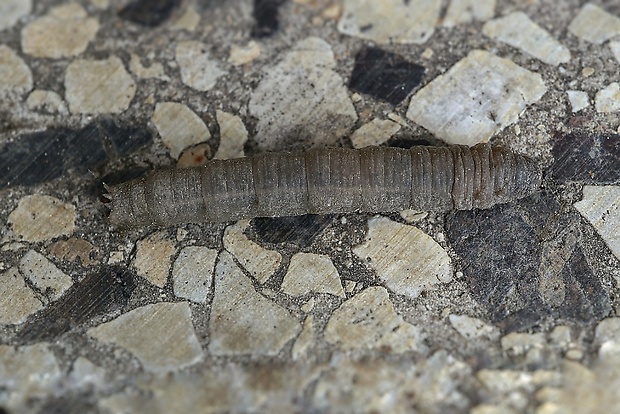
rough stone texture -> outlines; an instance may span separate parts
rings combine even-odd
[[[396,313],[385,288],[381,287],[369,287],[345,302],[333,312],[325,329],[324,336],[326,341],[345,351],[357,350],[381,349],[393,353],[401,353],[409,351],[425,352],[424,335],[420,328],[405,322],[401,316]]]
[[[99,263],[100,256],[100,250],[92,244],[84,239],[75,238],[71,238],[67,240],[60,240],[51,245],[48,250],[52,255],[59,259],[71,262],[76,262],[84,266],[91,266]]]
[[[175,52],[175,58],[181,70],[181,78],[184,84],[199,91],[207,91],[211,89],[216,85],[218,79],[227,73],[220,68],[220,64],[217,61],[213,60],[208,52],[209,46],[204,43],[193,41],[184,41],[178,43]]]
[[[33,291],[27,286],[23,277],[15,267],[0,273],[0,324],[19,324],[25,321],[28,316],[40,310],[43,306],[41,300],[37,298]]]
[[[215,290],[210,319],[209,329],[210,333],[209,352],[214,355],[224,356],[241,355],[277,355],[284,346],[288,342],[300,332],[302,328],[298,320],[291,315],[289,311],[256,292],[251,282],[234,262],[232,256],[224,251],[220,255],[215,274]]]
[[[572,112],[575,113],[580,111],[590,106],[590,100],[587,92],[582,91],[568,90],[566,92],[572,108]]]
[[[459,24],[470,23],[475,20],[481,21],[485,21],[490,19],[494,16],[496,4],[496,0],[451,0],[442,23],[443,26],[448,27],[452,27]]]
[[[12,346],[0,345],[0,386],[3,390],[2,405],[11,410],[23,410],[28,398],[42,398],[48,396],[51,389],[61,377],[61,370],[57,361],[47,344],[42,343],[34,345],[22,347],[18,349]]]
[[[75,225],[75,207],[70,204],[64,203],[57,198],[45,195],[30,195],[24,197],[20,200],[16,209],[12,211],[8,218],[8,223],[11,224],[14,237],[24,241],[37,242],[51,239],[65,235],[69,235],[74,231]]]
[[[601,8],[591,3],[587,3],[582,8],[575,18],[573,19],[568,27],[570,33],[582,39],[595,44],[601,44],[610,39],[620,34],[620,18],[612,15]]]
[[[135,258],[133,262],[133,265],[137,271],[138,275],[143,277],[156,286],[161,288],[166,284],[171,264],[171,259],[175,252],[174,243],[168,238],[166,233],[162,231],[153,233],[137,243]]]
[[[65,79],[65,95],[71,113],[90,113],[94,114],[105,113],[120,113],[127,109],[136,92],[137,86],[126,70],[121,60],[114,55],[105,60],[75,60],[67,68]]]
[[[55,91],[39,90],[35,90],[30,93],[26,102],[29,109],[35,111],[46,113],[56,113],[64,115],[68,115],[69,111],[66,105],[60,96]]]
[[[525,53],[538,59],[547,64],[556,66],[562,63],[566,63],[571,59],[570,51],[556,40],[545,30],[532,21],[524,12],[515,12],[506,16],[487,22],[483,27],[483,33],[488,36],[497,40],[508,44],[523,51]]]
[[[22,29],[21,37],[22,43],[22,49],[25,53],[36,57],[56,59],[66,57],[76,56],[84,52],[89,44],[95,37],[99,29],[99,24],[96,18],[89,18],[82,6],[77,3],[70,3],[50,9],[49,14],[32,21]]]
[[[31,70],[21,58],[10,48],[4,45],[0,45],[0,93],[11,91],[22,93],[31,90],[33,86],[33,82]]]
[[[606,87],[597,92],[595,98],[595,107],[598,112],[620,112],[620,84],[617,82],[613,82]]]
[[[182,249],[174,263],[172,272],[173,284],[173,289],[176,296],[200,303],[205,303],[213,281],[213,273],[218,251],[200,246],[190,246]]]
[[[280,265],[282,258],[281,254],[276,251],[266,249],[248,239],[243,233],[249,224],[248,220],[241,220],[236,224],[228,227],[225,232],[223,240],[224,248],[235,256],[235,257],[246,270],[262,284],[266,282],[276,271]]]
[[[191,319],[191,311],[187,303],[163,303],[163,302],[140,307],[113,320],[88,330],[88,334],[100,341],[112,343],[126,349],[138,358],[145,369],[155,372],[164,372],[176,370],[192,365],[200,361],[203,356],[203,351],[194,331]]]
[[[261,150],[274,150],[301,144],[305,146],[326,146],[333,145],[352,128],[357,118],[355,110],[348,96],[343,80],[334,70],[336,63],[330,45],[322,39],[311,37],[298,42],[276,65],[265,70],[265,74],[258,86],[254,89],[249,102],[249,112],[258,119],[254,139]]]
[[[243,122],[239,117],[217,109],[216,116],[220,131],[220,144],[214,157],[216,159],[224,159],[239,158],[244,156],[244,146],[248,139],[248,133]]]
[[[345,298],[345,294],[337,270],[328,256],[309,253],[297,253],[291,259],[288,270],[281,285],[281,290],[286,293],[293,296],[302,296],[311,293],[326,293]]]
[[[574,204],[575,208],[591,223],[615,256],[620,260],[620,186],[585,186],[583,189],[583,199]]]
[[[499,339],[500,333],[497,328],[482,321],[482,320],[465,315],[450,314],[449,317],[449,321],[453,328],[462,336],[467,339],[487,338],[492,341]]]
[[[547,89],[540,75],[529,71],[516,65],[512,61],[498,57],[486,51],[474,50],[457,63],[444,74],[437,77],[412,97],[406,117],[434,133],[434,135],[448,143],[471,145],[486,141],[493,135],[507,126],[515,122],[528,105],[538,101],[545,93]]]
[[[438,18],[441,7],[441,0],[424,0],[413,2],[405,2],[397,0],[345,0],[342,16],[338,23],[338,29],[341,33],[384,44],[395,43],[401,43],[405,44],[412,43],[421,44],[426,42],[434,32],[435,22]]]
[[[0,3],[0,30],[4,30],[13,26],[22,18],[30,13],[32,8],[32,0],[6,0]]]
[[[170,155],[176,160],[184,149],[208,140],[211,138],[210,132],[203,120],[184,104],[173,102],[165,102],[157,104],[153,114],[152,121],[161,136],[162,142],[170,151]]]
[[[378,216],[369,220],[368,225],[369,230],[364,243],[354,248],[353,252],[375,270],[380,279],[384,282],[389,289],[398,294],[413,298],[417,297],[423,290],[432,290],[437,284],[451,282],[452,274],[449,257],[443,248],[429,236],[416,227],[400,224],[383,217]]]
[[[32,284],[36,288],[47,298],[51,301],[57,300],[61,296],[72,286],[73,280],[59,269],[45,257],[34,250],[30,250],[21,258],[19,267],[21,272]]]
[[[352,133],[351,140],[354,148],[361,148],[369,146],[378,146],[384,143],[390,139],[392,135],[396,134],[401,128],[399,124],[390,120],[375,119],[364,125]]]

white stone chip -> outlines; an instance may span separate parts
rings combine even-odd
[[[372,121],[362,126],[351,134],[351,140],[354,148],[361,148],[369,146],[379,146],[387,141],[402,128],[398,123],[389,120],[373,119]]]
[[[65,96],[71,112],[77,114],[121,113],[127,109],[136,92],[137,87],[135,82],[126,70],[121,60],[114,55],[105,60],[74,60],[67,68],[65,78]]]
[[[234,66],[238,66],[250,63],[256,59],[260,56],[261,50],[260,44],[252,40],[248,42],[246,46],[232,45],[231,47],[228,62]]]
[[[292,258],[287,272],[281,286],[281,290],[289,295],[297,297],[312,293],[326,293],[344,298],[345,295],[339,275],[337,270],[328,256],[309,253],[296,253]]]
[[[216,117],[220,130],[220,144],[213,159],[226,159],[239,158],[244,156],[244,146],[248,139],[248,132],[242,120],[237,116],[220,110],[216,110]]]
[[[210,334],[209,351],[215,356],[238,355],[277,355],[286,343],[298,335],[302,328],[298,320],[286,309],[280,306],[256,292],[250,280],[246,277],[228,252],[221,252],[215,273],[215,291],[209,323]]]
[[[446,251],[429,236],[421,230],[412,226],[400,224],[384,217],[377,216],[369,220],[368,225],[369,230],[364,243],[354,248],[353,252],[375,270],[378,276],[392,292],[412,298],[416,298],[423,290],[433,290],[436,284],[451,282],[452,278],[451,261]]]
[[[32,0],[2,0],[0,3],[0,30],[5,30],[15,25],[22,17],[27,16],[31,12],[32,6]]]
[[[609,317],[599,322],[596,327],[595,332],[595,336],[594,340],[596,345],[599,346],[610,341],[616,341],[620,340],[620,317]]]
[[[313,315],[308,315],[305,320],[303,326],[302,330],[296,340],[293,346],[292,351],[292,357],[295,361],[300,359],[306,355],[308,351],[311,346],[316,340],[316,333],[314,327],[314,319]]]
[[[620,260],[620,186],[584,186],[583,191],[583,199],[574,205],[581,215],[589,221],[605,242],[615,256]]]
[[[571,55],[569,50],[550,35],[547,31],[536,24],[524,12],[514,12],[506,16],[487,22],[483,27],[483,33],[489,37],[519,49],[525,53],[536,58],[549,65],[557,66],[562,63],[566,63],[570,61]]]
[[[488,324],[479,319],[465,315],[450,314],[449,317],[449,321],[453,328],[462,336],[467,339],[487,338],[492,341],[499,339],[500,333],[499,329],[496,327]]]
[[[335,72],[336,62],[330,45],[323,40],[315,37],[311,37],[298,42],[284,57],[281,61],[265,71],[265,75],[250,97],[249,108],[251,115],[257,118],[255,141],[261,150],[276,150],[293,145],[302,146],[328,146],[337,144],[340,138],[348,134],[355,123],[357,116],[343,79]]]
[[[74,206],[51,196],[35,194],[23,197],[19,202],[17,208],[8,216],[8,223],[12,225],[12,229],[14,237],[25,241],[38,242],[51,239],[65,235],[70,235],[75,229],[75,218],[76,214]]]
[[[45,342],[32,345],[20,346],[0,345],[0,389],[2,389],[2,406],[10,412],[18,412],[23,413],[32,412],[32,405],[28,406],[29,401],[48,398],[61,378],[61,369],[52,351]]]
[[[247,238],[243,233],[249,224],[249,220],[242,220],[228,227],[225,231],[223,239],[224,248],[232,254],[248,272],[262,284],[266,282],[278,269],[282,260],[281,254],[276,251],[266,249]]]
[[[324,332],[325,340],[343,350],[364,350],[382,348],[388,349],[393,353],[401,353],[409,351],[425,352],[424,335],[419,327],[406,323],[401,316],[397,314],[385,288],[377,286],[372,286],[358,293],[335,310],[329,320]]]
[[[214,267],[218,252],[215,250],[200,246],[190,246],[183,249],[175,261],[172,272],[173,282],[173,289],[176,296],[184,298],[194,302],[205,303],[212,284]]]
[[[568,28],[569,32],[575,36],[594,44],[601,44],[614,37],[620,35],[620,18],[617,17],[607,12],[601,8],[591,3],[587,3],[582,8],[576,17],[573,19]]]
[[[66,105],[60,96],[56,92],[47,90],[37,90],[32,91],[29,95],[26,102],[27,105],[30,110],[40,112],[53,114],[55,113],[63,115],[68,115],[69,112]]]
[[[616,41],[611,41],[609,44],[610,49],[611,51],[618,63],[620,63],[620,40]]]
[[[541,76],[517,65],[510,60],[501,58],[483,50],[474,50],[458,62],[446,73],[437,77],[412,97],[407,114],[408,118],[427,129],[439,138],[450,144],[463,144],[472,146],[480,142],[484,142],[507,126],[516,122],[528,104],[536,103],[547,90]]]
[[[159,373],[177,370],[193,365],[201,360],[203,356],[203,351],[194,330],[191,311],[187,302],[171,303],[162,302],[139,307],[111,321],[90,329],[86,332],[91,336],[102,342],[111,343],[126,349],[138,358],[146,370]]]
[[[530,393],[539,387],[549,385],[559,386],[562,381],[562,376],[560,372],[547,370],[527,371],[507,370],[483,369],[477,372],[476,377],[490,392],[498,394],[506,394],[520,389]]]
[[[175,58],[180,67],[182,82],[188,86],[199,91],[207,91],[212,89],[216,85],[217,79],[226,74],[226,72],[220,68],[220,64],[211,57],[208,51],[209,47],[204,43],[196,41],[183,41],[178,43],[175,53]]]
[[[133,263],[138,275],[144,278],[157,287],[162,288],[166,284],[171,264],[171,259],[175,252],[174,243],[167,237],[167,233],[163,231],[158,231],[137,242],[135,258]]]
[[[48,15],[39,18],[30,22],[22,29],[21,38],[23,52],[36,57],[57,59],[67,57],[77,56],[85,51],[88,45],[95,37],[99,28],[99,24],[96,18],[89,18],[83,7],[75,1],[51,9]]]
[[[11,91],[22,93],[31,90],[33,86],[33,82],[31,70],[25,62],[12,49],[5,45],[0,45],[0,94]]]
[[[415,1],[389,0],[344,0],[344,8],[341,18],[338,23],[338,30],[343,34],[373,41],[382,44],[396,43],[401,44],[423,44],[433,35],[435,27],[441,8],[441,0],[419,0]]]
[[[595,107],[598,112],[605,113],[616,112],[620,112],[620,84],[617,82],[613,82],[606,87],[597,92],[595,99]]]
[[[502,349],[507,355],[517,356],[524,355],[533,348],[542,348],[546,346],[546,339],[544,333],[535,333],[531,334],[527,333],[511,332],[501,338],[501,343]]]
[[[170,81],[170,78],[166,75],[165,70],[162,64],[158,62],[154,63],[147,67],[143,66],[140,58],[137,54],[133,53],[130,56],[130,61],[129,65],[130,71],[140,78],[145,79],[158,79],[164,81]]]
[[[19,324],[25,321],[27,317],[43,308],[42,302],[38,299],[33,291],[26,284],[24,279],[17,269],[11,268],[0,274],[0,324]],[[0,370],[0,378],[3,376]]]
[[[572,112],[575,113],[580,111],[590,106],[590,100],[587,92],[583,91],[571,90],[566,91],[570,103],[572,108]]]
[[[72,278],[64,273],[45,257],[39,253],[33,250],[29,250],[20,261],[19,267],[22,274],[39,290],[53,301],[61,297],[63,293],[71,287],[73,283]]]
[[[163,143],[170,151],[170,155],[175,159],[179,157],[183,150],[194,145],[204,142],[210,139],[211,135],[209,130],[201,118],[184,104],[173,102],[157,103],[152,119],[152,121],[158,131]]]
[[[480,21],[485,21],[491,19],[495,13],[496,0],[451,0],[447,10],[446,15],[443,20],[442,25],[446,27],[452,27],[460,24],[469,23],[475,20]]]
[[[106,370],[103,368],[94,364],[88,359],[84,357],[78,357],[73,364],[72,368],[67,377],[68,385],[73,389],[87,392],[93,389],[103,390],[110,386],[110,385],[106,378]]]

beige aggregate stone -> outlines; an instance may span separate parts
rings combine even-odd
[[[110,0],[89,0],[90,4],[91,4],[96,8],[102,10],[104,10],[108,8],[110,4]]]
[[[575,113],[580,111],[590,106],[590,100],[587,92],[581,91],[571,90],[566,91],[570,103],[572,108],[572,112]]]
[[[312,293],[325,293],[344,298],[345,295],[340,278],[337,270],[328,256],[309,253],[296,253],[291,259],[289,267],[281,286],[281,290],[289,295],[297,297]]]
[[[168,238],[165,231],[156,232],[137,242],[136,253],[133,265],[137,271],[137,274],[156,286],[162,288],[166,284],[171,264],[171,259],[175,252],[175,247],[173,242]]]
[[[231,45],[228,61],[231,65],[237,66],[244,65],[250,63],[256,59],[260,56],[261,50],[260,44],[252,40],[248,42],[245,46],[235,45]]]
[[[545,370],[527,371],[483,369],[477,372],[476,377],[492,392],[500,394],[506,394],[516,390],[523,390],[529,393],[542,386],[556,386],[561,384],[561,373],[554,371]]]
[[[542,348],[546,346],[546,339],[544,333],[532,333],[534,334],[525,333],[511,332],[501,338],[501,345],[504,352],[510,355],[523,355],[533,348]]]
[[[65,97],[68,103],[71,113],[78,114],[120,113],[127,109],[136,92],[137,87],[135,82],[126,70],[121,60],[114,55],[105,60],[94,60],[78,59],[69,64],[66,71],[65,80]]]
[[[620,19],[592,3],[586,3],[581,9],[577,16],[573,19],[568,27],[569,32],[575,36],[594,44],[601,44],[610,39],[620,34]]]
[[[314,308],[316,301],[314,298],[315,297],[311,297],[301,306],[301,310],[306,313],[307,313],[311,312]]]
[[[9,91],[21,93],[31,90],[33,86],[33,82],[31,70],[25,62],[12,49],[5,45],[0,45],[0,95]]]
[[[226,228],[223,239],[224,248],[234,256],[246,270],[262,284],[266,282],[277,270],[281,264],[282,258],[281,254],[276,251],[266,249],[254,242],[248,239],[243,233],[249,224],[249,220],[241,220],[235,224]]]
[[[595,96],[595,107],[598,112],[606,113],[613,112],[620,112],[620,84],[617,82],[612,82],[606,87],[597,92]]]
[[[26,196],[21,198],[16,209],[11,212],[8,218],[8,223],[12,225],[13,234],[15,237],[25,241],[38,242],[51,239],[65,235],[69,235],[75,230],[75,207],[52,196],[35,194]]]
[[[104,389],[108,385],[106,379],[106,370],[103,368],[94,364],[88,359],[84,357],[78,357],[75,361],[69,374],[67,380],[68,385],[71,389],[82,390],[87,392],[92,389]]]
[[[298,360],[307,355],[308,351],[311,346],[316,340],[316,332],[314,328],[314,319],[313,315],[308,315],[305,320],[302,329],[293,346],[292,351],[292,357],[294,361]]]
[[[570,61],[571,55],[569,50],[550,35],[547,31],[536,24],[524,12],[514,12],[510,14],[488,22],[483,27],[483,33],[489,37],[519,49],[525,53],[536,58],[549,65],[557,66],[562,63],[566,63]]]
[[[258,119],[255,140],[261,150],[276,150],[292,143],[301,143],[305,146],[325,146],[334,145],[354,127],[357,116],[342,77],[335,72],[336,62],[330,45],[322,39],[311,37],[299,42],[275,65],[265,70],[265,75],[250,97],[249,108],[250,114]]]
[[[0,387],[3,391],[1,399],[4,407],[8,408],[10,412],[29,412],[26,405],[29,399],[44,398],[49,396],[54,387],[61,377],[61,370],[52,351],[46,343],[35,344],[17,347],[5,345],[0,345]]]
[[[143,66],[140,58],[137,54],[133,53],[130,56],[130,61],[129,65],[130,71],[140,78],[145,79],[158,79],[164,81],[170,81],[170,78],[166,75],[165,70],[162,64],[158,62],[154,63],[147,67]]]
[[[31,12],[32,6],[32,0],[3,0],[0,4],[0,30],[4,30],[12,27],[22,18],[26,16]]]
[[[595,332],[595,344],[599,346],[604,343],[608,341],[615,340],[620,340],[620,317],[611,317],[600,321],[596,327]]]
[[[378,276],[392,292],[412,298],[416,298],[423,290],[432,290],[438,283],[449,283],[452,279],[451,260],[444,249],[428,235],[416,227],[400,224],[382,216],[377,216],[369,220],[368,225],[369,230],[364,243],[354,248],[353,252],[363,261],[369,260],[368,265],[375,270]]]
[[[171,303],[162,302],[148,305],[135,309],[111,321],[90,329],[86,332],[91,336],[102,342],[111,343],[126,349],[138,358],[146,370],[159,373],[181,369],[193,365],[201,360],[203,356],[203,351],[193,328],[191,311],[187,302]]]
[[[183,150],[194,145],[204,142],[210,139],[211,135],[209,130],[201,118],[189,108],[183,104],[175,102],[163,102],[157,104],[152,119],[153,123],[161,136],[162,142],[169,150],[171,155],[175,160],[179,157]]]
[[[496,327],[488,324],[479,319],[465,315],[449,314],[449,321],[453,328],[462,336],[467,339],[473,339],[486,338],[492,341],[499,339],[500,335],[500,330]]]
[[[99,29],[98,19],[88,17],[87,13],[80,4],[74,2],[55,7],[46,15],[30,22],[22,29],[21,38],[23,52],[36,57],[57,59],[67,57],[77,56],[85,51],[88,45],[95,37]]]
[[[414,95],[411,100],[406,117],[422,126],[447,143],[471,145],[488,141],[491,136],[517,121],[520,114],[525,110],[527,105],[532,104],[540,100],[547,90],[541,76],[517,65],[510,60],[498,57],[489,52],[481,50],[473,50],[445,73],[437,77]]]
[[[387,141],[402,128],[398,123],[389,120],[373,119],[372,121],[362,126],[351,134],[351,140],[354,148],[361,148],[369,146],[379,146]]]
[[[338,23],[338,30],[343,34],[369,40],[382,44],[396,43],[401,44],[423,44],[433,35],[435,27],[441,8],[441,0],[420,0],[413,2],[405,2],[398,0],[344,0],[344,8],[341,18]]]
[[[29,95],[26,102],[29,109],[31,110],[45,113],[67,115],[69,112],[66,105],[60,96],[55,91],[41,90],[34,90]]]
[[[90,266],[99,263],[101,253],[99,249],[86,240],[78,238],[70,238],[66,240],[60,240],[49,246],[48,251],[57,258],[71,262],[78,262],[83,266]]]
[[[27,317],[43,308],[42,302],[38,299],[33,291],[27,286],[23,277],[16,268],[10,268],[0,274],[0,324],[19,324],[25,321]],[[0,378],[2,377],[0,372]]]
[[[19,267],[22,274],[38,289],[47,297],[52,301],[56,300],[62,296],[73,284],[72,278],[64,273],[44,256],[34,250],[30,250],[20,259]]]
[[[590,222],[615,256],[620,259],[620,186],[584,186],[583,191],[583,199],[573,205],[583,217]]]
[[[392,353],[401,353],[409,351],[425,352],[424,336],[421,329],[404,321],[396,312],[386,289],[382,287],[372,286],[358,293],[335,310],[329,320],[324,333],[325,340],[345,351],[354,350],[385,349]]]
[[[218,254],[217,250],[211,249],[201,246],[190,246],[183,249],[175,261],[172,272],[173,282],[173,289],[176,296],[184,298],[194,302],[205,303],[213,281],[213,273],[216,259]]]
[[[185,30],[191,32],[195,31],[197,27],[200,22],[200,14],[196,10],[194,6],[188,5],[185,10],[181,17],[177,20],[171,25],[171,29],[176,30]]]
[[[178,159],[177,164],[177,168],[185,168],[201,166],[206,164],[210,160],[211,156],[211,149],[208,143],[202,143],[185,149],[181,154]]]
[[[443,20],[442,25],[446,27],[452,27],[461,24],[470,23],[475,20],[480,21],[485,21],[490,19],[493,17],[495,12],[496,0],[451,0],[447,10],[446,15]]]
[[[616,40],[618,41],[611,41],[609,42],[609,46],[611,51],[618,63],[620,63],[620,40]]]
[[[206,91],[211,90],[216,84],[218,79],[227,73],[220,68],[220,64],[217,61],[213,60],[208,52],[209,46],[204,43],[196,41],[189,40],[178,43],[175,52],[175,58],[180,67],[182,82],[188,86],[199,91]]]
[[[244,146],[248,139],[248,132],[242,120],[237,116],[220,110],[216,110],[216,118],[220,128],[220,144],[215,154],[214,159],[226,159],[239,158],[244,156]]]
[[[280,306],[256,292],[251,282],[235,263],[230,253],[222,251],[215,273],[215,291],[209,323],[210,336],[209,349],[210,353],[217,356],[236,355],[277,355],[286,343],[298,335],[302,328],[298,320],[286,309]]]

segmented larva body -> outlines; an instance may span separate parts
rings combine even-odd
[[[355,212],[387,212],[410,209],[439,211],[457,209],[487,208],[527,196],[537,190],[541,183],[541,169],[534,160],[501,147],[480,144],[474,147],[458,146],[438,147],[416,146],[409,149],[382,147],[369,147],[358,150],[337,148],[312,150],[292,153],[267,153],[251,157],[226,160],[214,160],[202,167],[156,171],[152,175],[108,188],[111,205],[110,222],[119,227],[134,227],[150,225],[166,226],[190,222],[225,222],[248,218]]]

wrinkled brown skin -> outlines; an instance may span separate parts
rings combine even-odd
[[[108,188],[111,211],[109,219],[118,228],[132,228],[152,225],[165,226],[191,222],[224,222],[256,217],[271,217],[318,214],[360,212],[389,212],[409,209],[437,211],[483,209],[525,197],[538,190],[542,179],[541,167],[534,160],[501,147],[479,144],[474,147],[458,146],[438,147],[416,146],[409,149],[382,147],[370,147],[359,150],[335,148],[293,153],[268,153],[251,157],[228,160],[213,160],[203,167],[157,171],[148,176]]]

